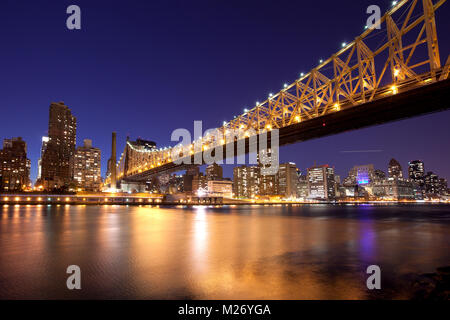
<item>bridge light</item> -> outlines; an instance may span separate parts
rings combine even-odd
[[[398,89],[395,85],[391,87],[392,92],[393,94],[397,94],[398,93]]]
[[[240,125],[240,129],[244,129],[245,126],[242,124]]]
[[[284,88],[287,88],[288,86],[289,85],[285,83],[284,86]]]
[[[225,144],[225,139],[221,139],[220,143],[221,141],[221,144]]]
[[[267,126],[266,124],[266,129],[270,131],[272,128],[272,127],[269,123]]]
[[[298,114],[295,118],[295,120],[297,123],[301,121],[300,115],[299,117]]]
[[[223,126],[227,125],[226,124],[226,121],[223,121]]]
[[[340,111],[340,106],[337,102],[336,104],[335,102],[334,107],[336,111]]]
[[[303,71],[301,74],[300,72],[300,76],[303,77],[304,75]]]
[[[392,1],[392,6],[396,6],[398,2],[399,1]]]
[[[256,105],[257,107],[260,103],[258,100],[256,103]]]
[[[272,97],[273,95],[273,93],[269,93],[269,97]]]
[[[394,76],[396,77],[400,74],[400,70],[396,69],[394,69]]]
[[[320,64],[323,63],[323,59],[320,59],[319,62]]]
[[[247,113],[248,111],[247,107],[246,109],[245,107],[244,112]]]
[[[347,43],[346,45],[346,42],[343,42],[342,45],[342,47],[346,47]]]

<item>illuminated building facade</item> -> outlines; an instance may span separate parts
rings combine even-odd
[[[206,177],[208,181],[221,180],[223,179],[223,168],[219,165],[215,163],[212,164],[207,166],[205,171]]]
[[[284,164],[280,164],[279,169],[277,175],[278,190],[278,194],[286,198],[297,198],[298,170],[295,163],[286,163]]]
[[[231,198],[233,193],[233,183],[232,181],[222,180],[221,181],[217,180],[211,180],[207,182],[208,188],[208,195],[214,197],[218,197]]]
[[[27,156],[27,146],[25,141],[21,137],[8,139],[3,140],[3,149],[0,150],[0,192],[17,191],[21,191],[30,186],[30,171],[31,163]]]
[[[309,198],[313,199],[328,200],[335,200],[335,190],[334,169],[325,164],[321,166],[315,166],[308,169],[308,178],[307,176],[308,184],[308,188]]]
[[[391,159],[388,166],[388,177],[391,178],[402,178],[403,176],[402,168],[400,164],[397,160],[393,159]]]
[[[75,154],[74,175],[74,179],[76,183],[78,189],[85,191],[100,191],[101,183],[101,150],[92,146],[92,141],[85,138],[83,147],[78,147]]]
[[[244,166],[235,167],[233,170],[233,193],[236,198],[252,198],[259,194],[260,176],[260,168],[257,166]]]
[[[73,181],[73,174],[76,139],[76,127],[77,129],[76,119],[72,114],[70,108],[62,102],[51,103],[49,110],[49,116],[48,139],[41,161],[41,176],[38,183],[46,190],[51,190],[55,189],[68,188]]]

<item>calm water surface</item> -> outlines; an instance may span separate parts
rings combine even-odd
[[[436,267],[450,265],[450,206],[440,205],[357,206],[349,205],[315,205],[291,207],[262,206],[212,207],[182,208],[178,207],[68,206],[0,206],[0,298],[34,298],[86,299],[90,298],[157,299],[325,299],[409,298],[411,279],[417,274],[435,271]],[[366,267],[372,264],[380,265],[382,273],[382,290],[375,293],[366,289]],[[66,287],[66,267],[73,264],[80,266],[82,275],[82,291],[69,291]]]

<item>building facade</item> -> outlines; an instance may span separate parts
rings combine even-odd
[[[78,189],[81,189],[83,191],[90,191],[95,192],[100,191],[101,185],[101,150],[92,146],[92,141],[88,139],[84,139],[84,145],[76,149],[75,157],[74,170],[74,179],[76,183]]]
[[[388,167],[388,177],[391,178],[403,178],[403,175],[402,168],[399,162],[395,159],[391,159],[389,162]]]
[[[232,181],[222,180],[212,180],[208,181],[208,195],[214,197],[218,197],[231,198],[233,194],[233,183]]]
[[[207,180],[210,181],[222,180],[223,178],[223,168],[219,165],[215,163],[212,164],[207,166],[205,172]]]
[[[335,190],[334,169],[325,164],[321,166],[315,166],[308,169],[308,178],[307,176],[308,184],[308,188],[309,198],[313,199],[328,200],[335,200]]]
[[[252,198],[259,195],[260,175],[260,168],[256,166],[244,166],[235,167],[233,170],[233,191],[234,197],[239,198]]]
[[[285,164],[280,164],[279,169],[277,175],[278,190],[278,194],[285,198],[297,198],[298,173],[298,169],[295,163],[283,163]]]
[[[27,146],[25,141],[20,137],[16,138],[8,139],[3,140],[3,149],[0,150],[0,192],[21,191],[27,188],[31,187],[30,182],[30,171],[31,163],[27,156]]]
[[[42,157],[41,162],[41,176],[38,183],[46,190],[51,190],[55,189],[68,188],[73,181],[73,175],[76,140],[76,127],[77,129],[76,119],[72,114],[70,108],[62,102],[51,103],[49,110],[49,118],[48,137]]]

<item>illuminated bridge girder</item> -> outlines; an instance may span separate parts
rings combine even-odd
[[[300,132],[305,137],[311,135],[305,130],[317,123],[324,123],[329,119],[339,118],[352,113],[362,125],[364,116],[369,117],[370,106],[378,108],[378,113],[393,112],[393,117],[385,117],[384,122],[399,118],[398,109],[406,117],[415,115],[433,111],[433,107],[419,106],[409,108],[404,105],[395,110],[381,103],[389,103],[398,98],[411,102],[410,98],[412,93],[429,90],[426,88],[442,88],[434,84],[441,82],[448,84],[450,57],[443,68],[441,64],[435,18],[436,10],[444,4],[447,0],[402,0],[381,18],[381,29],[367,29],[351,43],[345,44],[343,48],[312,70],[261,103],[218,128],[224,139],[211,136],[201,138],[202,151],[232,142],[225,139],[227,130],[239,130],[239,138],[244,139],[250,134],[257,134],[280,128],[280,144],[285,143],[283,132],[297,132],[295,141],[301,141]],[[171,148],[155,151],[137,150],[128,144],[117,165],[118,179],[147,176],[146,172],[151,173],[173,167]],[[193,155],[193,144],[183,148],[182,153],[187,156]],[[341,121],[337,131],[348,130],[345,121]],[[328,125],[320,130],[333,132]],[[445,110],[440,101],[437,110]],[[437,92],[437,97],[442,97],[441,92]]]

